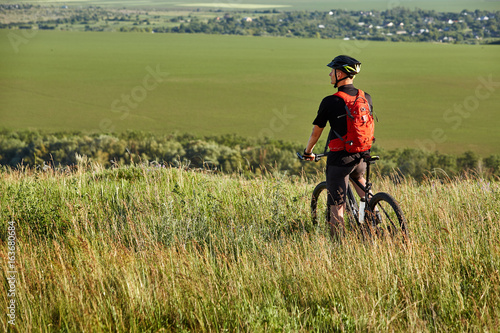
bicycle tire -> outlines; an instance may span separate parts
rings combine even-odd
[[[367,217],[366,221],[370,222],[370,226],[375,233],[381,236],[389,235],[393,238],[399,238],[403,241],[408,238],[407,223],[403,213],[397,201],[388,193],[381,192],[375,194],[370,200],[368,204],[369,210],[365,216]],[[379,214],[371,213],[379,211]]]
[[[329,220],[329,208],[326,201],[326,181],[323,181],[316,186],[313,191],[311,201],[311,218],[313,225],[318,225],[318,215],[322,216],[326,220]],[[318,202],[323,212],[323,215],[320,213],[318,214]]]
[[[314,226],[318,225],[318,220],[322,218],[325,222],[329,222],[330,218],[330,210],[327,203],[327,189],[326,180],[317,185],[313,191],[311,202],[311,219]],[[346,211],[344,215],[344,220],[346,224],[352,228],[357,225],[357,217],[358,207],[354,195],[350,186],[348,186],[348,191],[346,199]]]

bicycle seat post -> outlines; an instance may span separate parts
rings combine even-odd
[[[365,187],[365,196],[367,200],[369,199],[369,195],[372,185],[370,181],[370,165],[374,163],[375,161],[379,159],[379,156],[365,156],[364,159],[367,165],[366,168],[366,175],[365,182],[366,180]]]
[[[369,182],[370,176],[370,164],[372,163],[368,162],[367,161],[366,172],[366,186],[367,188],[369,183],[370,185],[370,180]]]

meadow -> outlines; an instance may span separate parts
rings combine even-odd
[[[446,11],[459,12],[465,9],[472,10],[476,9],[485,10],[498,10],[499,7],[497,1],[479,0],[438,0],[434,1],[424,0],[365,0],[353,1],[331,0],[315,0],[311,1],[299,0],[276,0],[268,2],[261,0],[229,0],[211,1],[189,0],[178,1],[134,0],[127,0],[123,1],[113,0],[71,0],[67,1],[55,0],[31,0],[26,3],[46,5],[53,5],[86,6],[91,5],[109,7],[118,7],[154,9],[204,8],[218,10],[263,10],[273,8],[281,10],[326,10],[335,9],[358,10],[380,10],[389,9],[400,6],[412,9],[416,8],[425,9],[430,9],[438,11]],[[16,1],[10,0],[4,0],[4,3],[16,3]]]
[[[399,200],[408,220],[410,240],[403,245],[381,237],[362,240],[352,233],[341,243],[331,241],[324,226],[312,227],[307,205],[313,185],[323,176],[294,177],[272,176],[249,179],[142,164],[108,170],[82,159],[74,170],[2,170],[0,186],[0,257],[7,264],[7,231],[14,232],[14,265],[16,272],[15,295],[0,292],[0,302],[5,305],[14,298],[15,327],[8,323],[5,313],[0,318],[1,331],[24,332],[66,331],[71,332],[244,331],[253,332],[276,331],[456,332],[471,331],[496,331],[500,323],[500,214],[500,185],[472,176],[454,179],[430,179],[419,185],[409,178],[396,186],[389,178],[376,177],[375,191],[389,191]],[[1,264],[1,276],[4,281],[12,276],[7,265]]]
[[[49,32],[37,31],[2,30],[0,34],[0,100],[1,127],[8,129],[38,129],[52,131],[121,132],[125,130],[142,130],[154,133],[188,132],[201,135],[233,133],[250,137],[268,137],[304,143],[308,138],[317,109],[322,98],[335,91],[329,83],[327,63],[338,53],[348,53],[362,61],[362,71],[354,83],[373,96],[374,108],[379,120],[376,132],[377,142],[382,148],[412,147],[457,154],[469,149],[483,155],[498,153],[500,113],[494,111],[499,103],[498,84],[500,70],[497,45],[451,45],[424,43],[396,43],[309,39],[177,34]]]

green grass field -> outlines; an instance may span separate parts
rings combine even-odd
[[[392,43],[305,39],[269,38],[205,35],[56,32],[40,32],[24,36],[22,31],[5,31],[0,31],[0,112],[1,126],[8,129],[37,128],[47,130],[119,131],[134,129],[162,133],[175,131],[204,134],[235,133],[246,136],[265,136],[302,142],[307,140],[319,103],[323,97],[335,91],[329,83],[327,63],[338,53],[348,53],[362,61],[362,72],[355,80],[356,85],[372,94],[379,121],[376,131],[379,146],[386,148],[422,146],[444,152],[461,152],[470,149],[482,154],[498,152],[500,115],[497,111],[500,100],[499,90],[500,71],[498,46],[447,45],[424,43]],[[156,81],[149,71],[158,71],[160,75]],[[492,81],[484,87],[482,81]]]
[[[276,0],[268,2],[261,0],[231,0],[211,1],[189,0],[180,1],[130,0],[121,1],[115,0],[101,1],[103,0],[89,0],[85,1],[77,0],[31,0],[26,3],[50,5],[68,5],[72,6],[89,5],[117,7],[138,8],[172,9],[181,8],[205,8],[230,10],[233,9],[240,10],[244,9],[248,10],[276,8],[282,10],[326,10],[335,9],[358,10],[383,10],[393,8],[399,6],[410,8],[432,9],[437,11],[454,12],[459,12],[464,9],[473,10],[477,9],[486,10],[498,10],[500,6],[498,1],[479,0],[438,0],[434,1],[422,0],[367,0],[353,1],[331,0],[315,0],[311,1],[299,0]],[[6,0],[5,3],[16,3],[16,1]]]
[[[125,167],[109,170],[82,164],[75,172],[0,171],[0,254],[2,261],[0,276],[4,281],[11,277],[7,263],[7,230],[14,232],[16,283],[16,294],[0,292],[0,301],[5,312],[0,318],[0,329],[8,331],[7,303],[15,299],[15,332],[188,332],[332,332],[496,332],[500,318],[500,263],[499,182],[490,183],[478,178],[463,178],[446,181],[429,180],[420,185],[409,179],[396,186],[390,179],[376,178],[374,191],[389,191],[399,200],[408,220],[410,239],[406,246],[381,238],[362,241],[350,232],[343,244],[331,242],[324,225],[313,227],[309,218],[309,197],[315,182],[295,177],[258,177],[248,181],[241,178],[146,166]]]

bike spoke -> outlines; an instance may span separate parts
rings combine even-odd
[[[394,230],[397,230],[397,228],[393,221],[393,217],[392,219],[389,214],[385,208],[381,205],[377,205],[377,207],[378,207],[383,211],[385,216],[386,216],[388,221],[389,221],[391,225]],[[397,221],[397,217],[395,217],[396,219]]]
[[[375,195],[371,202],[370,208],[375,212],[373,217],[374,227],[379,235],[384,236],[386,231],[389,236],[399,238],[401,237],[406,238],[406,223],[398,204],[391,196],[385,193],[380,193]]]

